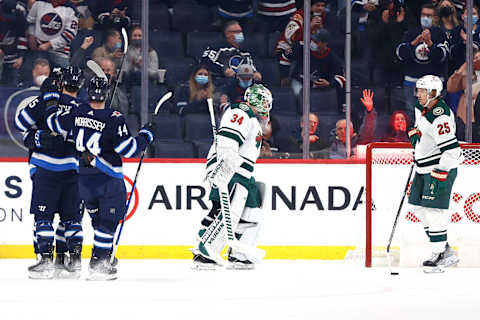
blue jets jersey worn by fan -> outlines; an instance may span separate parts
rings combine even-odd
[[[128,158],[132,157],[145,150],[148,144],[145,138],[141,136],[133,137],[130,133],[124,117],[120,112],[110,109],[94,109],[86,104],[82,104],[79,108],[68,113],[59,111],[48,116],[47,121],[48,127],[54,132],[60,133],[66,131],[74,142],[77,150],[81,152],[90,152],[94,157],[92,165],[102,172],[114,178],[123,179],[122,163],[121,156]]]
[[[35,140],[35,136],[38,130],[43,130],[50,131],[45,124],[45,120],[47,116],[46,105],[43,98],[44,93],[36,98],[17,114],[15,118],[15,127],[23,134],[24,144],[29,150],[30,175],[34,174],[37,166],[52,171],[61,171],[74,170],[78,171],[78,164],[79,164],[74,146],[70,143],[66,142],[53,150],[47,150],[36,145]],[[68,112],[74,108],[78,108],[78,104],[75,98],[68,95],[61,95],[59,103],[59,109],[61,113]]]

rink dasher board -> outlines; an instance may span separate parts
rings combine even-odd
[[[258,245],[267,250],[267,258],[276,259],[343,259],[349,250],[364,246],[365,238],[365,165],[359,161],[263,161],[255,166],[255,177],[268,185],[264,204],[265,220]],[[126,258],[190,258],[189,248],[195,243],[195,235],[202,217],[207,213],[210,206],[208,199],[209,187],[204,181],[204,160],[162,160],[148,159],[143,165],[137,184],[138,197],[134,197],[132,203],[137,205],[132,215],[132,204],[120,243],[119,256]],[[31,247],[33,218],[29,213],[31,182],[25,160],[15,159],[2,159],[0,165],[0,257],[29,257],[33,256]],[[404,168],[392,168],[381,175],[388,180],[390,188],[385,188],[381,191],[394,207],[399,200],[409,170]],[[391,210],[381,213],[378,209],[374,214],[373,234],[374,246],[385,246],[395,213]],[[84,236],[87,247],[92,243],[93,235],[88,214],[84,215]],[[134,177],[138,162],[134,160],[124,163],[124,173],[131,181]],[[126,179],[127,190],[130,191],[131,185]],[[88,249],[83,253],[88,255]]]

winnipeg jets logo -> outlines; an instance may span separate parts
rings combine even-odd
[[[236,72],[238,68],[243,62],[244,58],[238,55],[233,55],[229,60],[229,64],[230,68]]]
[[[113,111],[111,116],[114,117],[120,117],[122,114],[118,111]]]
[[[430,51],[428,47],[425,43],[422,43],[415,48],[415,56],[419,63],[428,63],[429,55],[429,51]]]
[[[43,15],[40,22],[40,26],[42,30],[45,34],[50,35],[50,36],[58,34],[62,29],[63,23],[61,17],[56,13],[48,13],[44,15]]]

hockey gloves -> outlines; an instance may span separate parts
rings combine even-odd
[[[34,139],[35,145],[37,148],[42,148],[48,150],[53,150],[58,148],[61,147],[63,142],[64,142],[63,137],[55,133],[43,130],[37,130],[35,133]]]
[[[448,176],[448,172],[438,169],[433,169],[431,173],[430,185],[429,190],[430,188],[430,195],[434,197],[435,197],[444,190],[445,190],[447,186],[447,182],[446,180]]]
[[[152,144],[155,139],[156,134],[157,130],[157,125],[154,123],[151,122],[147,124],[139,130],[139,135],[144,137],[147,140],[148,144]]]
[[[416,144],[419,142],[422,135],[421,131],[416,127],[413,127],[408,130],[408,134],[412,147],[415,148]]]

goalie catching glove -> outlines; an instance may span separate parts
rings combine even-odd
[[[207,179],[211,186],[224,186],[228,184],[235,173],[243,161],[237,152],[229,148],[217,148],[217,164],[215,168],[207,175]]]
[[[431,173],[430,192],[432,196],[436,196],[441,192],[446,189],[446,185],[447,183],[446,181],[448,176],[448,172],[438,169],[434,169]]]
[[[416,144],[419,142],[422,135],[421,131],[416,127],[413,127],[408,130],[408,134],[412,147],[415,148]]]

